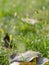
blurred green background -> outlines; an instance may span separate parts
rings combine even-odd
[[[1,56],[0,61],[1,65],[9,65],[8,62],[7,56],[9,58],[10,55],[14,53],[21,52],[23,52],[31,49],[37,51],[41,52],[41,56],[46,57],[48,57],[49,59],[49,0],[0,0],[0,58]],[[13,39],[12,45],[13,45],[12,49],[8,50],[5,50],[2,46],[2,42],[4,37],[6,33],[7,33],[12,36],[12,41]],[[26,23],[22,23],[24,22],[20,19],[23,18],[27,18],[27,17],[32,19],[36,19],[40,22],[34,25],[31,25]]]

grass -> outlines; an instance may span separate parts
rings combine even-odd
[[[9,58],[9,57],[12,53],[23,52],[31,49],[37,51],[41,52],[41,56],[49,58],[49,0],[26,0],[28,1],[22,0],[21,1],[17,0],[19,1],[15,0],[10,1],[12,0],[3,0],[5,1],[1,0],[0,1],[0,61],[1,65],[9,65],[8,62],[9,62],[7,58]],[[2,47],[2,41],[5,34],[6,33],[8,32],[9,35],[12,35],[13,43],[12,41],[13,48],[9,50],[8,48],[7,50]],[[31,18],[35,18],[39,20],[39,23],[35,24],[36,25],[32,25],[25,23],[24,24],[22,20],[21,22],[21,18],[24,18],[22,17],[26,18],[27,17]],[[19,16],[20,19],[18,19]]]

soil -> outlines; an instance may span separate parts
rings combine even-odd
[[[38,65],[32,62],[21,62],[20,65]]]

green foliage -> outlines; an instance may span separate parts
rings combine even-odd
[[[0,9],[0,61],[1,65],[9,65],[8,62],[9,64],[9,59],[6,58],[10,58],[9,57],[12,53],[23,52],[27,50],[31,50],[30,49],[41,52],[41,56],[48,57],[49,57],[49,7],[48,3],[49,5],[49,0],[11,0],[13,1],[9,0],[0,0],[0,6],[1,4]],[[12,49],[9,50],[11,51],[5,50],[2,46],[2,41],[4,37],[5,33],[7,33],[8,31],[9,36],[11,33],[13,40],[12,45],[13,45]],[[21,18],[26,18],[26,17],[38,19],[39,21],[40,22],[34,25],[32,25],[25,23],[24,24],[22,20],[21,22]]]

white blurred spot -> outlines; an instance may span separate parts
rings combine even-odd
[[[39,21],[37,19],[33,19],[25,18],[21,18],[22,21],[33,25]]]
[[[14,62],[9,65],[19,65],[21,63],[17,62]]]
[[[45,6],[43,6],[42,9],[45,10]]]
[[[14,16],[17,16],[17,12],[16,13],[15,11]]]

